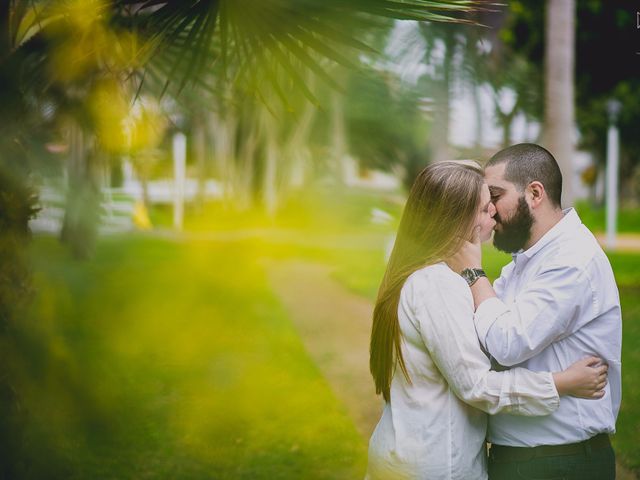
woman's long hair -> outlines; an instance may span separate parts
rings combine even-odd
[[[401,351],[401,339],[398,316],[398,308],[401,290],[407,278],[418,269],[446,260],[460,248],[463,241],[470,237],[477,212],[483,181],[481,170],[475,162],[444,161],[429,165],[419,173],[413,185],[406,203],[393,249],[378,294],[374,310],[370,349],[370,369],[376,385],[376,393],[382,393],[385,401],[390,402],[390,387],[395,370],[398,364],[407,381],[411,382]]]

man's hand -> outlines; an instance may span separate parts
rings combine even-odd
[[[448,265],[455,273],[460,273],[466,268],[482,268],[482,257],[480,237],[479,238],[480,226],[474,228],[473,235],[473,241],[465,241],[459,251],[446,261]]]

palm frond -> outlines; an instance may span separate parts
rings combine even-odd
[[[266,70],[280,69],[286,72],[295,86],[305,91],[303,77],[297,69],[310,71],[337,87],[326,70],[325,61],[353,68],[357,63],[352,52],[376,52],[360,38],[366,28],[378,25],[381,19],[397,19],[438,22],[474,23],[462,14],[471,11],[485,10],[496,4],[474,0],[320,0],[263,0],[259,2],[245,0],[113,0],[114,11],[119,12],[122,21],[130,24],[145,38],[154,42],[154,54],[169,62],[166,83],[178,83],[178,92],[188,83],[199,83],[198,79],[207,78],[213,65],[219,60],[220,76],[225,79],[229,74],[235,78],[258,73],[253,69],[260,69],[263,76],[274,78],[274,73]]]

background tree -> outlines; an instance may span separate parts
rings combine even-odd
[[[564,205],[573,205],[573,175],[575,104],[574,94],[575,40],[575,0],[547,0],[546,5],[545,30],[545,91],[544,144],[554,155],[566,180],[563,184],[562,199]]]
[[[636,52],[640,50],[640,36],[635,24],[636,11],[625,0],[613,0],[605,2],[577,0],[575,18],[575,101],[577,125],[580,133],[578,147],[592,153],[601,172],[606,159],[606,140],[608,123],[606,104],[609,99],[616,98],[624,105],[619,119],[621,156],[620,173],[621,195],[628,198],[633,196],[633,179],[640,157],[640,140],[635,132],[640,118],[640,82],[637,75],[639,58]],[[508,46],[524,55],[532,67],[542,73],[544,60],[544,11],[537,2],[530,0],[518,0],[510,3],[508,19],[501,34]],[[543,77],[537,74],[534,79]]]
[[[421,87],[404,84],[393,72],[370,70],[352,76],[349,86],[346,109],[350,152],[358,158],[361,167],[390,171],[400,171],[404,185],[411,186],[418,171],[428,164],[431,159],[428,148],[430,121],[423,108],[424,102],[421,96]]]

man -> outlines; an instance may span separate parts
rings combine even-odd
[[[476,310],[474,319],[479,340],[483,347],[499,364],[509,367],[518,365],[532,370],[560,371],[576,360],[592,355],[602,358],[609,366],[609,382],[601,399],[591,400],[563,396],[559,410],[546,417],[524,417],[501,415],[490,416],[488,438],[491,443],[489,473],[490,480],[511,480],[516,478],[602,480],[615,479],[615,457],[607,435],[613,433],[621,399],[621,314],[618,291],[609,261],[592,234],[581,222],[574,209],[561,210],[562,177],[556,161],[547,150],[535,144],[519,144],[498,152],[485,166],[485,177],[497,212],[495,216],[494,244],[498,249],[512,253],[513,261],[505,267],[493,287],[481,270],[481,253],[479,242],[468,242],[450,265],[467,279],[473,294]]]

